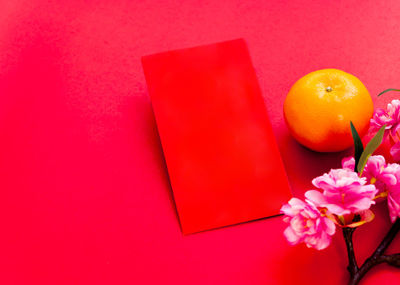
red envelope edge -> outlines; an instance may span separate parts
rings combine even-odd
[[[142,62],[171,183],[183,233],[187,234],[234,224],[279,214],[280,207],[292,197],[285,171],[269,120],[253,66],[244,39],[239,39],[209,45],[166,52],[142,57]]]

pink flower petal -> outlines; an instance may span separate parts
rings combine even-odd
[[[319,191],[315,190],[310,190],[305,193],[305,197],[309,200],[315,205],[319,207],[324,207],[323,205],[327,204],[325,196]]]
[[[398,161],[400,161],[400,142],[398,142],[392,146],[390,150],[390,153],[393,159],[393,160]]]
[[[346,157],[342,159],[342,168],[352,170],[350,171],[354,171],[355,165],[355,161],[354,157]]]
[[[294,245],[298,243],[300,239],[300,237],[296,235],[296,234],[292,228],[291,227],[287,227],[284,232],[284,234],[288,242],[292,245]]]
[[[326,217],[322,215],[318,209],[311,201],[307,200],[305,202],[293,197],[289,202],[281,208],[281,212],[285,214],[284,220],[288,225],[284,232],[284,235],[290,244],[293,245],[303,242],[308,246],[319,250],[326,248],[331,243],[331,237],[335,232],[335,226],[333,222]],[[312,189],[311,192],[309,191],[312,195]]]
[[[332,169],[330,172],[314,179],[313,183],[316,187],[320,188],[323,192],[312,190],[306,192],[306,198],[319,207],[325,207],[332,213],[338,215],[344,215],[369,209],[371,205],[375,203],[373,200],[377,191],[378,191],[374,185],[366,185],[366,178],[360,178],[357,173],[348,169]],[[346,162],[351,160],[346,160]]]

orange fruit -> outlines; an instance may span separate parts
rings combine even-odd
[[[331,152],[344,150],[353,145],[353,141],[350,126],[350,121],[352,121],[357,131],[361,137],[367,132],[369,125],[369,121],[373,114],[373,103],[370,95],[368,91],[361,81],[356,77],[343,71],[335,69],[325,69],[312,72],[299,79],[291,88],[284,102],[284,117],[290,132],[295,139],[301,144],[315,151],[324,152]]]

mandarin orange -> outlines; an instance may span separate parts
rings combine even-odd
[[[290,132],[295,139],[301,144],[315,151],[326,152],[342,151],[353,145],[353,141],[350,126],[351,120],[361,137],[367,132],[373,112],[373,102],[367,89],[361,81],[356,77],[343,71],[336,69],[324,69],[312,72],[299,79],[291,88],[284,102],[284,117]]]

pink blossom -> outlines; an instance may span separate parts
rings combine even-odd
[[[371,130],[376,130],[380,129],[384,125],[386,125],[385,132],[384,136],[385,140],[389,137],[390,138],[390,142],[392,146],[390,150],[391,155],[395,161],[400,161],[400,134],[399,136],[400,129],[400,100],[395,99],[390,102],[387,106],[386,110],[379,108],[376,110],[371,121]]]
[[[366,185],[366,178],[364,177],[360,178],[357,173],[348,169],[333,169],[329,172],[312,180],[314,186],[324,191],[323,192],[312,190],[306,192],[306,198],[313,202],[318,207],[326,207],[331,214],[344,215],[354,213],[369,209],[371,205],[376,203],[373,200],[378,191],[373,184]]]
[[[380,181],[385,179],[384,174],[384,170],[386,166],[386,162],[384,157],[381,155],[375,155],[369,157],[367,162],[362,173],[363,176],[366,177],[368,182],[375,185],[377,188],[384,187],[384,181]],[[383,176],[382,179],[381,178],[380,180],[381,176]]]
[[[386,125],[385,129],[390,131],[392,134],[396,133],[399,126],[400,120],[400,100],[392,100],[387,106],[386,110],[379,108],[376,110],[371,121],[370,120],[372,129],[376,130],[380,129],[383,125]]]
[[[395,163],[391,164],[390,164],[386,167],[386,171],[394,175],[396,179],[394,182],[387,185],[387,196],[389,212],[391,221],[393,222],[398,218],[396,217],[400,217],[400,165]]]
[[[394,222],[398,216],[400,218],[400,165],[395,163],[391,164],[385,165],[385,161],[383,156],[377,156],[371,156],[368,160],[363,172],[363,176],[371,183],[374,183],[377,189],[386,196],[385,192],[387,192],[388,205],[391,221]],[[342,164],[343,168],[354,169],[354,158],[348,157],[342,160]]]
[[[390,142],[392,146],[390,150],[390,154],[392,157],[394,161],[400,161],[400,131],[398,126],[397,130],[393,136],[393,134],[389,134]]]
[[[342,159],[342,168],[352,170],[350,171],[354,171],[355,167],[355,161],[354,157],[346,157]]]
[[[335,232],[335,223],[326,217],[322,216],[321,212],[310,202],[306,200],[306,202],[296,198],[292,198],[288,203],[281,208],[281,212],[287,216],[283,220],[289,224],[287,228],[285,229],[284,234],[289,243],[293,245],[303,242],[309,247],[312,247],[320,251],[330,245],[331,237]]]
[[[400,141],[396,143],[391,147],[390,152],[391,155],[394,161],[400,161]]]
[[[386,162],[384,157],[380,155],[374,155],[370,156],[366,164],[362,173],[362,176],[366,178],[368,183],[373,184],[378,189],[379,193],[385,191],[387,184],[392,184],[396,182],[396,178],[394,176],[390,171],[386,171]],[[342,167],[353,171],[354,167],[355,161],[353,157],[347,157],[342,160]]]

